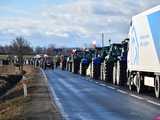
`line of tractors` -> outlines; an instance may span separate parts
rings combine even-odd
[[[84,50],[79,49],[75,49],[73,50],[71,55],[69,56],[61,56],[60,68],[63,70],[66,70],[72,72],[76,74],[79,74],[83,76],[88,76],[94,79],[101,80],[115,84],[120,85],[126,85],[127,83],[127,61],[128,43],[129,39],[125,39],[120,43],[115,43],[108,45],[110,46],[92,48],[88,49],[82,49]]]

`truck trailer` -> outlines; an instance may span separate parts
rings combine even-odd
[[[160,5],[156,7],[155,7],[137,15],[132,17],[131,24],[130,23],[129,39],[130,39],[129,43],[128,60],[127,64],[128,76],[128,81],[129,89],[132,90],[135,86],[137,93],[143,92],[144,88],[149,87],[153,87],[155,92],[155,96],[158,98],[160,95]]]

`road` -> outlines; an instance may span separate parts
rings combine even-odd
[[[67,120],[154,120],[159,114],[160,116],[160,104],[152,102],[152,101],[148,102],[144,99],[133,94],[128,94],[127,92],[120,90],[114,89],[116,88],[101,83],[88,80],[84,77],[79,76],[81,75],[76,75],[65,71],[57,70],[52,71],[52,70],[45,71],[49,82],[49,86],[52,93],[54,97],[54,101],[55,101],[63,117]]]

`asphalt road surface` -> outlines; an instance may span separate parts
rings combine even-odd
[[[156,103],[152,101],[148,101],[140,97],[133,94],[129,94],[126,92],[122,90],[116,89],[113,87],[97,82],[89,80],[87,80],[87,78],[64,71],[58,70],[47,70],[45,72],[47,76],[49,82],[49,86],[54,97],[55,98],[53,98],[57,105],[64,119],[69,120],[153,120],[158,116],[160,115],[160,104]]]

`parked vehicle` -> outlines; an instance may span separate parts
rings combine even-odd
[[[67,57],[66,66],[66,70],[71,72],[72,70],[72,63],[71,56],[69,56]]]
[[[105,57],[109,54],[110,46],[106,46],[102,48],[101,57],[101,61],[100,74],[100,80],[105,80]]]
[[[93,63],[92,74],[94,76],[91,76],[95,79],[100,79],[100,72],[101,68],[100,70],[101,64],[101,60],[102,62],[100,55],[96,56],[98,57],[93,58],[92,65]]]
[[[92,57],[93,51],[91,50],[86,50],[84,51],[83,52],[83,56],[81,60],[80,67],[80,74],[85,76],[87,74],[87,70],[89,66],[89,65],[92,61]]]
[[[60,67],[62,70],[66,70],[67,57],[68,56],[61,55],[60,60]]]
[[[136,87],[137,92],[139,93],[143,92],[144,88],[147,87],[153,87],[155,91],[155,96],[158,98],[160,95],[160,38],[159,40],[160,32],[159,33],[160,26],[159,22],[160,18],[160,6],[156,7],[151,9],[132,17],[132,21],[130,26],[129,37],[130,41],[129,42],[128,61],[127,66],[128,64],[128,81],[129,89],[132,90],[134,86],[135,87]]]
[[[90,75],[89,76],[94,79],[100,79],[101,70],[102,56],[101,57],[102,53],[102,49],[103,51],[102,47],[96,47],[93,52],[92,58],[92,62],[91,62],[90,66],[89,70],[90,68]]]
[[[111,43],[110,48],[108,54],[105,58],[104,63],[105,67],[104,65],[104,72],[105,70],[104,76],[105,74],[104,79],[106,82],[110,82],[114,84],[115,84],[116,70],[116,66],[115,62],[116,63],[118,58],[121,54],[121,52],[122,44],[116,43],[112,44]]]
[[[51,57],[47,57],[46,59],[45,57],[44,64],[44,69],[50,68],[48,69],[54,69],[54,65],[53,60]]]
[[[71,62],[72,66],[72,72],[78,74],[80,70],[80,63],[83,55],[83,51],[81,50],[74,50],[74,51],[71,56],[71,60],[72,64]]]
[[[118,55],[114,61],[113,76],[113,83],[119,85],[126,85],[127,81],[127,61],[128,47],[128,43],[129,39],[128,38],[124,40],[123,40],[121,44],[120,53],[119,55],[117,54]]]

